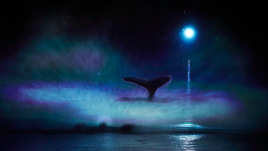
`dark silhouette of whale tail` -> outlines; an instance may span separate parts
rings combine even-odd
[[[148,80],[140,79],[142,78],[128,77],[123,77],[123,79],[124,81],[133,83],[143,87],[147,89],[149,93],[149,98],[148,98],[149,100],[152,99],[157,89],[162,86],[169,82],[172,79],[170,75],[164,75],[166,76],[162,76],[156,77]]]

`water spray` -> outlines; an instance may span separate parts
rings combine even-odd
[[[190,60],[188,60],[187,71],[188,69],[187,76],[187,112],[186,116],[187,114],[186,121],[187,123],[191,123],[192,122],[191,107],[191,94],[190,79]]]

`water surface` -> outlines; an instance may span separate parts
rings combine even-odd
[[[1,135],[1,150],[4,151],[12,150],[14,151],[18,150],[23,151],[79,151],[102,150],[110,151],[117,150],[163,150],[183,150],[187,151],[208,150],[216,150],[221,151],[226,150],[227,151],[261,150],[265,149],[265,140],[262,141],[247,135],[213,134],[176,134],[172,133],[168,134],[131,134],[129,135],[104,133],[106,134],[87,135],[89,134],[63,134],[51,135],[29,134],[7,134]]]

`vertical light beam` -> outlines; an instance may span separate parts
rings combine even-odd
[[[192,122],[192,118],[191,113],[192,112],[191,107],[191,95],[190,80],[190,60],[188,60],[188,64],[187,67],[188,71],[187,74],[188,72],[187,77],[188,75],[187,80],[187,106],[186,110],[187,108],[187,112],[186,116],[187,114],[186,121],[187,123],[191,123]]]

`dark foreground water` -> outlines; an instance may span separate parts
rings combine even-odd
[[[23,151],[85,151],[98,150],[102,151],[125,150],[185,150],[189,151],[202,150],[215,150],[219,151],[224,150],[233,151],[246,150],[267,150],[266,144],[268,143],[264,138],[259,138],[255,136],[244,135],[218,134],[132,134],[128,135],[124,134],[116,134],[105,133],[101,134],[92,135],[88,134],[60,134],[52,135],[30,134],[1,134],[1,146],[0,151],[17,151],[15,150]]]

